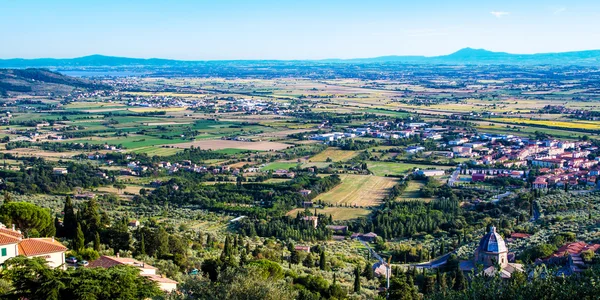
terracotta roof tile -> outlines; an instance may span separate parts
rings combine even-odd
[[[0,245],[4,245],[13,244],[19,243],[20,239],[20,238],[9,235],[4,233],[0,233]]]
[[[98,267],[109,268],[118,265],[130,265],[138,267],[142,267],[146,269],[156,269],[156,267],[150,265],[131,258],[124,258],[108,256],[103,255],[99,258],[89,263],[88,267]]]
[[[31,238],[29,239],[24,239],[19,243],[18,248],[19,255],[33,256],[51,253],[62,252],[66,251],[67,247],[64,246],[59,242],[51,238]]]
[[[0,227],[0,233],[6,234],[14,237],[21,238],[24,236],[19,232],[21,231],[14,231],[10,229],[4,227]]]

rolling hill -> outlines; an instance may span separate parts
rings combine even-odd
[[[50,93],[58,95],[63,94],[67,94],[76,89],[82,89],[93,90],[111,88],[89,80],[67,76],[59,73],[50,71],[46,69],[0,69],[0,96],[4,96],[21,94],[38,95],[46,95]]]

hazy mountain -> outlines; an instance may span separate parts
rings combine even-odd
[[[221,64],[256,64],[267,63],[271,64],[294,63],[310,64],[315,63],[397,63],[420,64],[471,64],[475,65],[490,64],[500,65],[498,64],[559,65],[596,65],[600,63],[600,50],[579,51],[555,53],[525,54],[514,54],[503,52],[494,52],[482,49],[465,48],[448,55],[428,57],[424,56],[386,56],[370,58],[310,60],[298,61],[253,60],[205,61],[188,61],[152,58],[144,59],[96,55],[67,59],[42,58],[38,59],[0,59],[0,68],[25,68],[29,67],[68,68],[91,67],[170,67]]]

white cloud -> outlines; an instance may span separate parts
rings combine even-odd
[[[501,11],[491,11],[493,12],[489,12],[497,18],[503,18],[501,17],[506,16],[510,14],[509,12]]]

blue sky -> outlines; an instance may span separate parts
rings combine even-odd
[[[392,1],[374,0],[304,0],[300,1],[242,0],[189,1],[89,0],[0,0],[0,58],[73,57],[95,54],[148,58],[153,57],[198,60],[227,59],[303,59],[372,57],[387,55],[441,55],[450,53],[464,47],[469,47],[516,53],[532,53],[600,49],[600,0],[574,0],[559,2],[537,0],[503,1],[468,0],[396,0]]]

